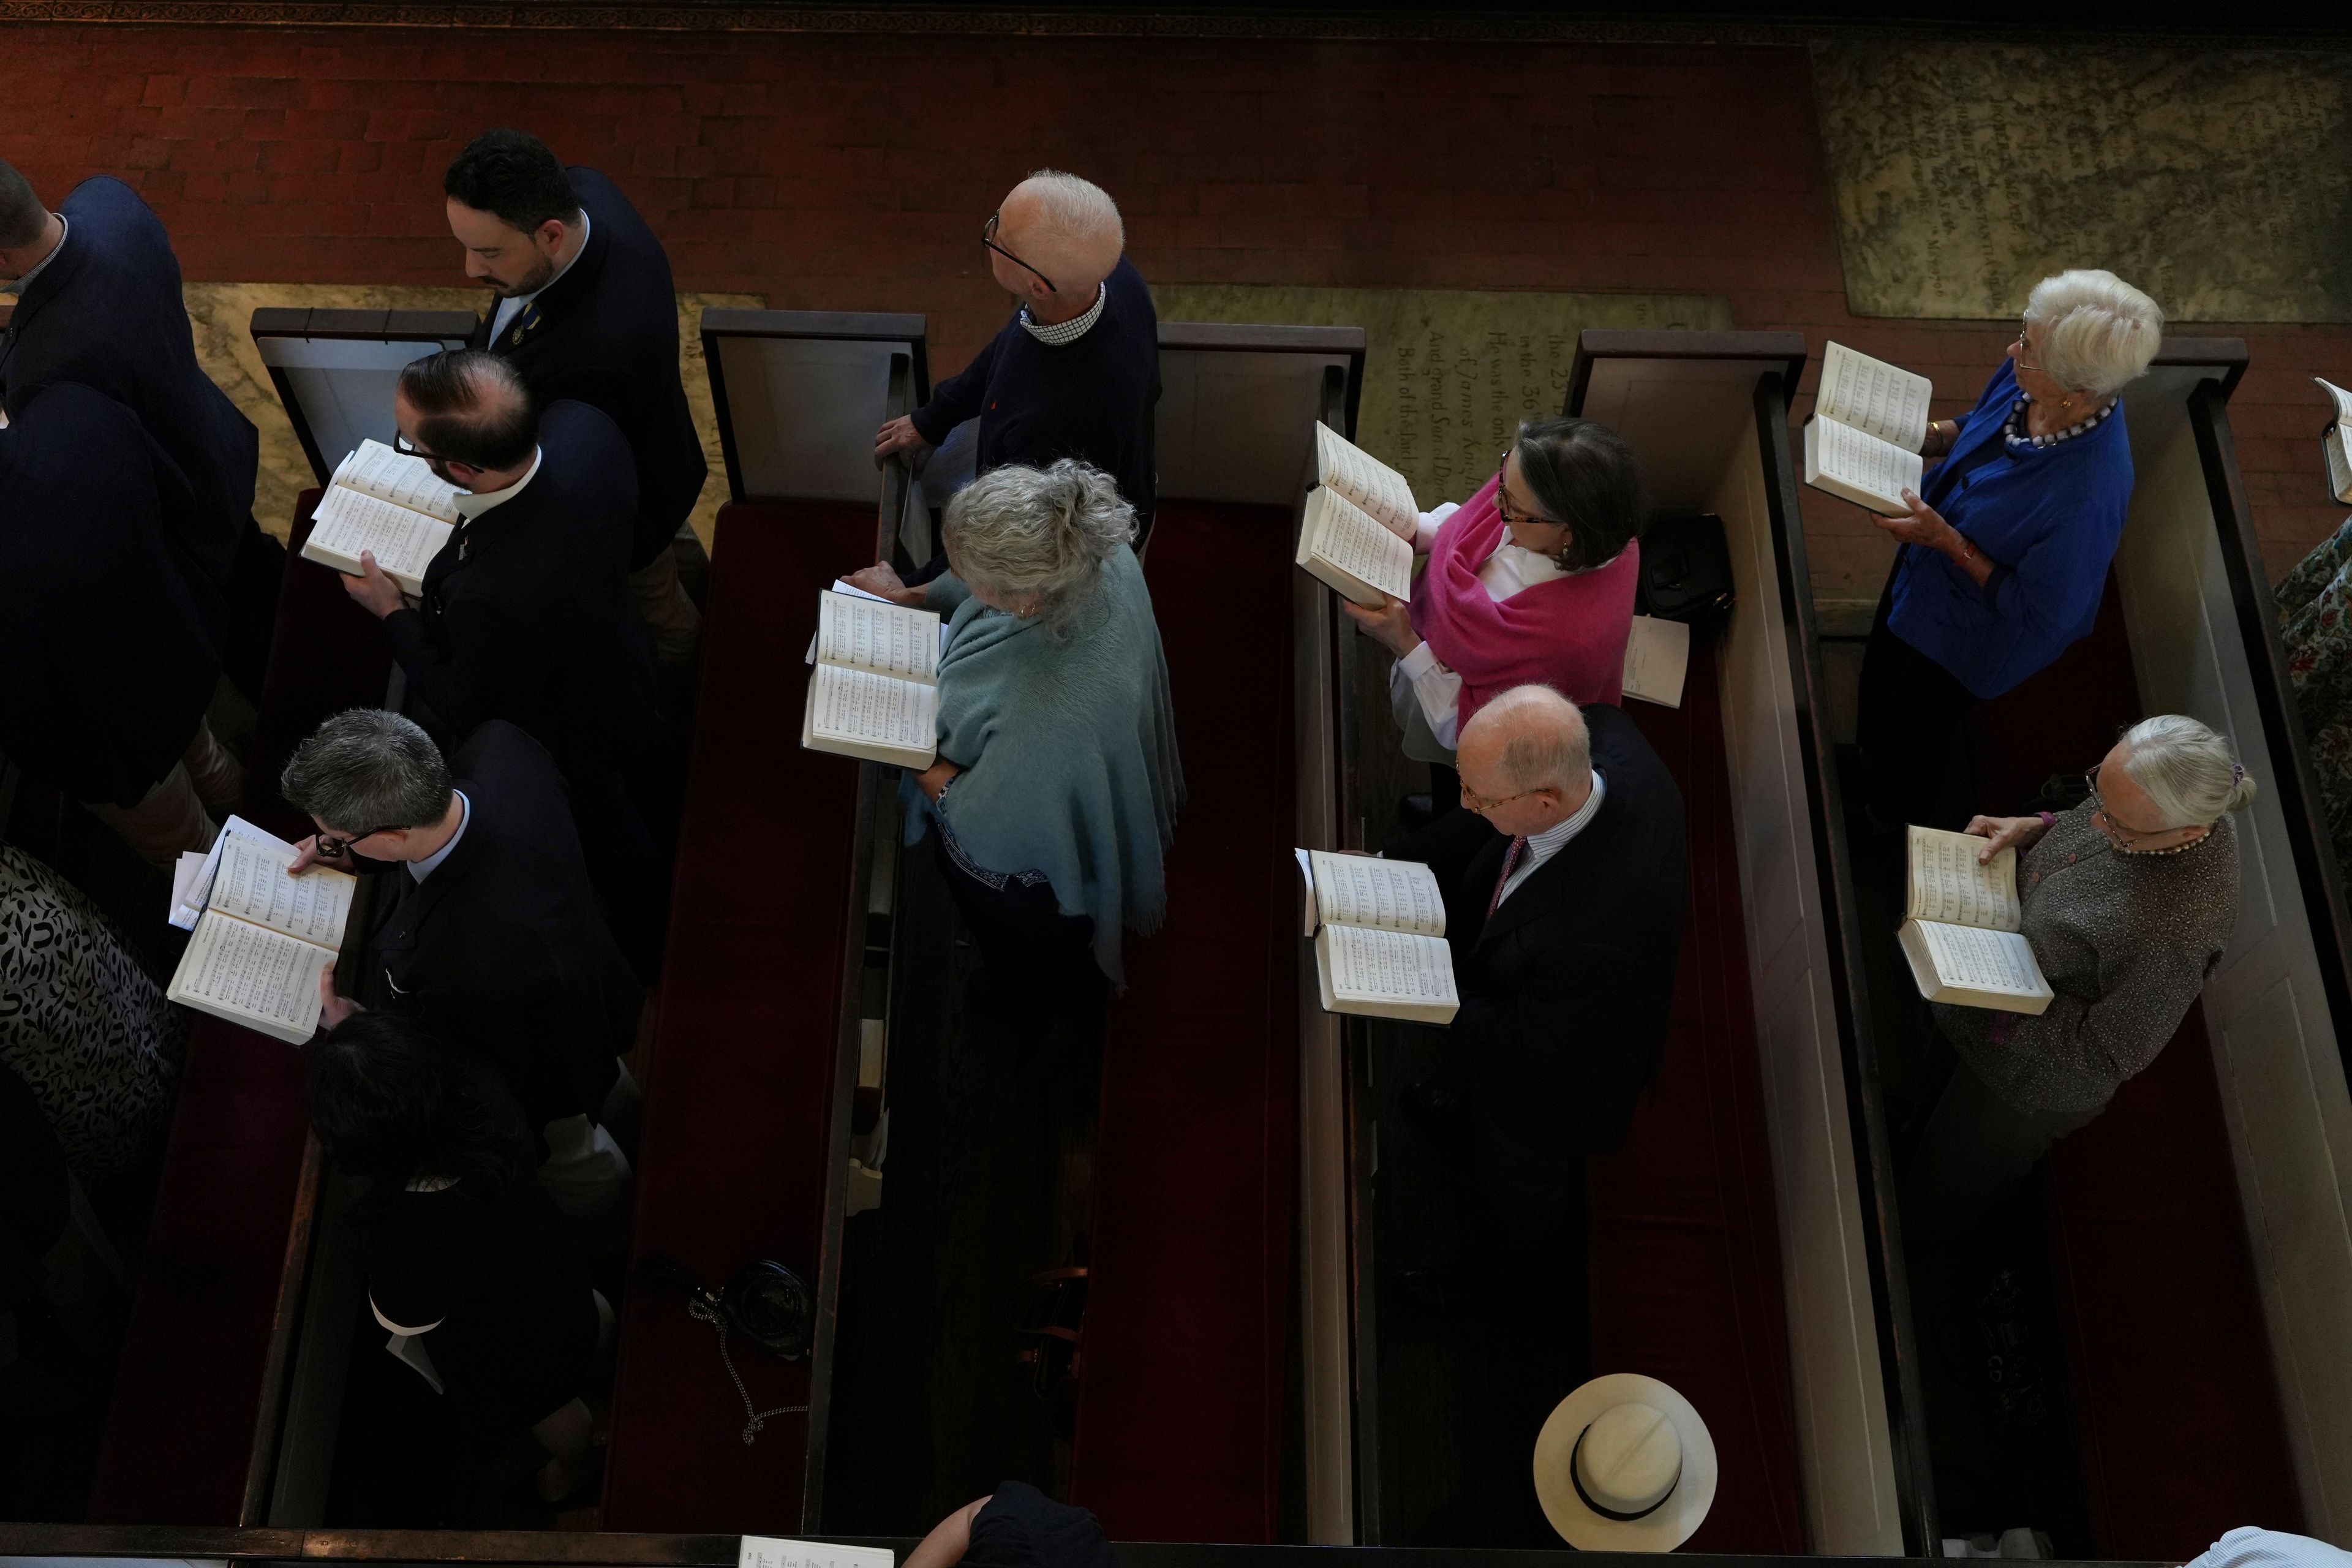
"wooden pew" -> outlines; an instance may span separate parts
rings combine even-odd
[[[909,487],[898,466],[878,474],[870,457],[873,431],[929,395],[922,317],[713,310],[701,327],[724,445],[730,502],[719,512],[667,959],[658,994],[638,1173],[634,1256],[670,1258],[715,1286],[753,1259],[772,1258],[797,1271],[818,1296],[814,1347],[803,1361],[781,1364],[736,1340],[730,1352],[757,1407],[805,1406],[770,1419],[752,1443],[709,1325],[689,1319],[683,1297],[633,1280],[625,1303],[603,1519],[611,1529],[789,1531],[813,1527],[821,1503],[863,1002],[859,986],[881,768],[802,749],[798,733],[818,594],[836,576],[872,562],[898,536]]]
[[[91,1518],[100,1523],[252,1525],[268,1521],[278,1464],[278,1435],[300,1321],[321,1172],[301,1095],[301,1055],[279,1041],[205,1017],[194,1032],[179,1089],[152,1226],[140,1272],[93,1493]],[[258,745],[242,815],[289,838],[310,829],[277,795],[277,777],[292,748],[331,712],[383,700],[390,659],[374,620],[350,602],[332,574],[298,557],[320,491],[306,491],[298,504],[259,715]],[[392,384],[401,364],[443,346],[462,345],[472,319],[462,312],[288,310],[257,310],[250,328],[320,485],[359,438],[392,437]]]

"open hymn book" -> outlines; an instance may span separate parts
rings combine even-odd
[[[801,741],[807,748],[919,770],[928,768],[936,757],[941,616],[934,612],[902,606],[858,593],[821,592],[818,630],[808,657],[813,663]]]
[[[1885,515],[1902,515],[1909,510],[1900,497],[1903,489],[1918,490],[1925,466],[1921,454],[1928,426],[1931,381],[1832,342],[1826,344],[1814,414],[1803,429],[1804,479],[1814,487]]]
[[[1354,603],[1376,609],[1388,598],[1410,600],[1414,534],[1420,512],[1405,479],[1319,422],[1317,426],[1317,488],[1307,495],[1295,563]]]
[[[196,901],[194,932],[167,991],[168,999],[294,1044],[308,1042],[320,1016],[320,977],[335,963],[353,902],[356,879],[348,873],[316,867],[295,878],[287,874],[299,851],[293,847],[233,816],[215,844],[208,879],[200,868],[182,898]]]
[[[2313,378],[2330,395],[2334,407],[2334,416],[2322,434],[2322,446],[2331,496],[2338,502],[2352,503],[2352,393],[2322,378]]]
[[[2042,1014],[2054,996],[2021,931],[2021,910],[2015,885],[2016,851],[2006,847],[1982,866],[1976,858],[1985,846],[1983,837],[1915,826],[1907,828],[1908,885],[1906,917],[1897,935],[1922,995],[1932,1001],[2032,1015]]]
[[[1297,848],[1297,858],[1307,884],[1305,932],[1314,938],[1322,1006],[1328,1011],[1447,1025],[1459,1009],[1442,895],[1433,873],[1423,864]]]
[[[455,500],[462,492],[436,478],[423,458],[404,455],[368,438],[338,467],[316,511],[312,530],[302,549],[301,556],[352,575],[361,575],[362,552],[373,552],[377,564],[411,597],[420,595],[425,568],[446,542],[460,515]]]

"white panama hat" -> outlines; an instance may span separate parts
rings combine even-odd
[[[1706,1425],[1689,1402],[1664,1382],[1639,1374],[1619,1373],[1596,1378],[1570,1394],[1552,1412],[1536,1440],[1533,1459],[1534,1488],[1549,1521],[1570,1544],[1582,1551],[1671,1552],[1685,1542],[1706,1518],[1717,1487],[1717,1458]]]

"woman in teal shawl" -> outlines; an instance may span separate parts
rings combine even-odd
[[[1165,913],[1164,856],[1183,795],[1164,656],[1141,566],[1130,546],[1136,516],[1108,475],[1067,458],[1043,469],[1005,466],[984,474],[950,501],[943,529],[949,572],[924,587],[907,588],[886,564],[857,574],[856,585],[950,617],[940,668],[939,762],[917,778],[908,843],[937,825],[941,869],[981,947],[999,998],[1079,1009],[1102,992],[1098,974],[1122,984],[1121,930],[1150,933]]]

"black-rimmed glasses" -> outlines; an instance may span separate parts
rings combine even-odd
[[[982,243],[985,247],[1031,273],[1044,282],[1049,291],[1058,293],[1058,289],[1051,279],[1035,268],[995,242],[995,237],[1000,227],[1001,211],[992,215],[983,226]]]
[[[314,849],[317,856],[321,858],[339,859],[349,854],[352,846],[378,834],[399,830],[404,825],[384,825],[354,835],[337,836],[320,832],[316,836]]]
[[[429,461],[448,461],[438,454],[422,448],[415,445],[403,434],[395,432],[393,447],[396,453]]]

